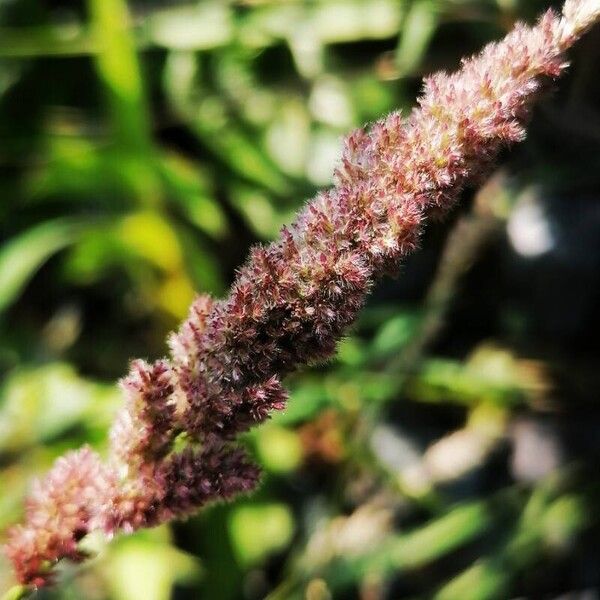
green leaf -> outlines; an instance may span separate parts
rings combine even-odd
[[[198,565],[193,557],[177,549],[168,543],[155,541],[136,536],[131,538],[124,538],[110,550],[106,569],[108,582],[112,593],[111,597],[115,600],[169,600],[172,596],[173,585],[181,580],[189,579],[198,573]]]
[[[159,170],[163,180],[167,195],[184,211],[187,218],[195,225],[209,236],[219,239],[223,238],[228,230],[227,218],[219,204],[213,196],[211,183],[207,176],[200,172],[197,165],[173,153],[159,156]]]
[[[134,40],[129,28],[130,19],[126,2],[122,0],[87,0],[92,20],[92,32],[99,51],[95,56],[97,71],[105,87],[108,97],[115,134],[120,146],[136,152],[144,152],[151,148],[150,127],[142,80]]]
[[[322,378],[306,376],[296,378],[291,382],[290,389],[290,398],[287,408],[282,412],[276,413],[273,417],[273,421],[280,425],[292,425],[309,419],[331,403],[331,401],[324,384]]]
[[[98,384],[80,377],[69,364],[54,363],[33,369],[21,369],[10,374],[6,379],[0,391],[0,451],[14,451],[25,446],[56,437],[77,423],[83,423],[88,417],[88,411],[96,420],[98,413],[97,406],[117,405],[120,394],[116,386]]]
[[[93,42],[87,31],[79,25],[70,24],[66,25],[10,28],[4,27],[0,29],[0,57],[15,57],[24,58],[42,56],[67,56],[85,54],[93,51]]]
[[[420,371],[409,383],[409,393],[416,399],[428,402],[455,402],[468,405],[488,401],[503,406],[510,406],[518,404],[524,400],[529,392],[534,391],[540,384],[533,375],[529,376],[523,374],[516,360],[506,351],[482,347],[475,352],[465,363],[446,359],[430,359],[425,361]]]
[[[410,532],[393,535],[384,540],[373,550],[360,556],[353,557],[346,555],[340,557],[327,566],[327,582],[335,588],[343,588],[352,582],[371,575],[378,577],[400,572],[418,569],[434,562],[485,534],[492,528],[499,513],[511,514],[519,500],[519,495],[510,489],[502,492],[494,500],[469,502],[451,508],[447,513],[432,520]],[[471,597],[467,594],[456,598]]]
[[[272,553],[285,547],[291,539],[294,528],[294,523],[292,513],[287,505],[275,503],[265,504],[254,503],[235,507],[232,511],[229,522],[229,529],[235,551],[241,563],[247,566],[258,563]]]
[[[257,451],[260,459],[260,464],[270,471],[277,473],[284,473],[292,471],[297,468],[302,459],[302,449],[301,442],[297,433],[290,429],[278,426],[274,422],[257,429],[256,440]]]
[[[9,240],[0,251],[0,314],[5,310],[16,300],[32,277],[45,262],[55,253],[76,241],[84,231],[85,225],[80,221],[65,218],[40,224]]]
[[[459,598],[468,598],[474,600],[491,600],[505,598],[510,595],[509,584],[511,575],[503,569],[503,565],[490,559],[486,559],[478,562],[445,585],[435,596],[435,600],[453,600]]]
[[[157,46],[182,51],[193,51],[210,49],[224,45],[231,40],[233,32],[233,10],[225,3],[212,0],[205,1],[187,6],[173,7],[163,10],[154,11],[147,23],[147,35]]]
[[[432,561],[469,541],[482,533],[493,523],[487,502],[476,502],[457,507],[442,517],[409,534],[399,536],[386,547],[392,565],[396,568],[416,568]]]
[[[419,318],[413,313],[405,312],[385,322],[383,326],[379,329],[373,343],[370,355],[370,359],[375,359],[385,357],[398,352],[412,337],[419,323]]]
[[[438,21],[439,3],[431,0],[414,0],[404,19],[396,52],[396,62],[401,75],[413,73],[422,63],[430,41],[435,31]]]

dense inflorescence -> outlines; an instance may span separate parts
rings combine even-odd
[[[236,436],[268,418],[270,412],[284,408],[287,397],[279,378],[301,365],[324,359],[333,354],[337,340],[355,317],[375,279],[395,270],[401,258],[416,247],[426,218],[447,212],[465,187],[485,175],[502,146],[523,140],[525,119],[545,81],[560,75],[566,66],[564,53],[600,16],[600,0],[567,0],[561,17],[549,12],[533,27],[518,25],[503,41],[487,46],[479,56],[464,61],[456,74],[437,74],[427,79],[419,105],[405,120],[396,112],[367,129],[357,130],[348,137],[333,188],[313,198],[274,244],[254,248],[224,301],[198,296],[187,319],[169,341],[172,357],[150,364],[134,360],[130,374],[121,382],[126,402],[111,431],[111,456],[106,464],[87,448],[60,458],[47,476],[35,485],[27,505],[25,524],[10,529],[6,550],[22,583],[42,585],[52,580],[52,566],[62,557],[77,561],[84,559],[77,542],[92,529],[103,529],[109,536],[120,530],[129,531],[189,515],[208,501],[227,498],[255,487],[260,474],[235,441]]]
[[[69,453],[57,460],[52,469],[43,480],[35,482],[26,503],[26,524],[16,526],[11,530],[9,542],[6,546],[6,553],[13,562],[17,579],[38,586],[52,581],[52,572],[50,568],[57,560],[64,558],[79,562],[87,557],[78,547],[78,542],[97,525],[95,521],[97,515],[101,514],[110,495],[106,493],[112,488],[112,473],[87,446],[77,451]]]

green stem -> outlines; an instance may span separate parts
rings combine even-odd
[[[93,37],[98,49],[95,59],[98,73],[107,91],[110,109],[116,138],[120,146],[124,149],[145,154],[151,146],[151,138],[148,111],[135,44],[130,28],[130,17],[126,2],[122,0],[88,0]]]
[[[26,598],[31,592],[31,588],[21,585],[15,585],[2,595],[1,600],[21,600]]]

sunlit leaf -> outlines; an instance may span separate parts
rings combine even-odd
[[[268,470],[279,473],[283,473],[291,471],[298,467],[302,459],[302,450],[301,443],[296,433],[289,429],[272,424],[261,428],[257,431],[256,440],[257,450],[259,455],[261,464]]]
[[[66,219],[44,222],[36,226],[31,227],[23,233],[7,242],[0,251],[0,313],[16,300],[30,279],[43,264],[55,253],[76,241],[86,229],[86,224],[80,220]]]
[[[92,32],[99,51],[95,58],[98,72],[105,86],[111,110],[112,121],[119,144],[124,148],[142,152],[148,149],[150,142],[147,109],[145,102],[143,86],[135,49],[135,44],[129,29],[129,17],[127,5],[124,0],[88,0],[92,21]]]
[[[230,40],[232,36],[232,11],[225,3],[212,0],[188,6],[167,9],[162,11],[156,11],[148,20],[146,33],[155,44],[178,50],[199,50],[221,46]]]
[[[137,537],[120,540],[119,544],[112,548],[106,563],[107,579],[108,586],[112,593],[113,600],[170,600],[174,584],[183,580],[188,580],[198,573],[198,565],[194,558],[169,544]]]
[[[197,166],[185,160],[180,156],[173,154],[167,154],[162,157],[160,163],[161,174],[164,180],[168,196],[178,205],[182,207],[190,221],[200,229],[213,237],[222,238],[227,231],[227,222],[224,212],[214,197],[207,176],[203,174]]]
[[[55,363],[36,368],[18,370],[6,378],[0,391],[0,451],[11,451],[53,438],[76,424],[84,421],[89,413],[96,415],[95,406],[108,402],[113,407],[120,394],[115,386],[98,384],[79,377],[71,365]]]
[[[230,516],[229,529],[237,556],[241,563],[245,565],[256,564],[273,552],[281,549],[289,543],[294,529],[293,517],[288,505],[277,503],[264,504],[258,503],[241,505],[233,509]]]
[[[403,22],[396,53],[396,63],[401,74],[411,74],[422,61],[428,45],[436,28],[440,8],[439,3],[432,0],[413,0]]]

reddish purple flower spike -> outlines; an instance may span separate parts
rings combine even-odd
[[[125,406],[112,428],[111,435],[113,454],[128,463],[134,457],[141,462],[153,460],[168,453],[173,441],[176,408],[172,400],[174,390],[172,366],[166,361],[160,360],[151,365],[140,360],[132,361],[130,374],[121,383],[125,398]]]
[[[95,519],[111,497],[112,484],[110,471],[101,461],[98,455],[86,447],[59,458],[44,479],[34,482],[26,504],[26,521],[24,525],[17,525],[9,530],[5,552],[14,565],[17,578],[21,582],[38,586],[44,585],[52,581],[52,568],[57,561],[65,557],[78,563],[87,557],[78,547],[78,542],[97,525]]]
[[[455,203],[464,187],[485,175],[502,147],[525,138],[524,122],[545,80],[559,76],[566,66],[564,53],[600,16],[600,0],[567,0],[561,17],[549,11],[534,28],[518,25],[503,41],[487,46],[479,56],[464,61],[456,74],[436,74],[427,79],[419,105],[404,121],[397,112],[367,128],[353,132],[347,139],[333,189],[318,194],[272,245],[254,248],[224,301],[198,296],[180,330],[170,337],[171,358],[150,364],[134,360],[130,373],[122,382],[126,402],[111,432],[111,457],[106,465],[87,447],[58,460],[45,479],[35,485],[28,500],[25,523],[10,529],[5,550],[21,583],[39,586],[52,582],[52,566],[63,557],[80,562],[84,557],[77,544],[93,528],[111,535],[119,530],[130,531],[190,515],[206,502],[228,498],[255,488],[260,474],[236,442],[236,436],[285,407],[286,395],[279,379],[298,366],[329,358],[346,327],[354,320],[376,278],[396,270],[400,259],[417,246],[426,218],[445,213]]]

